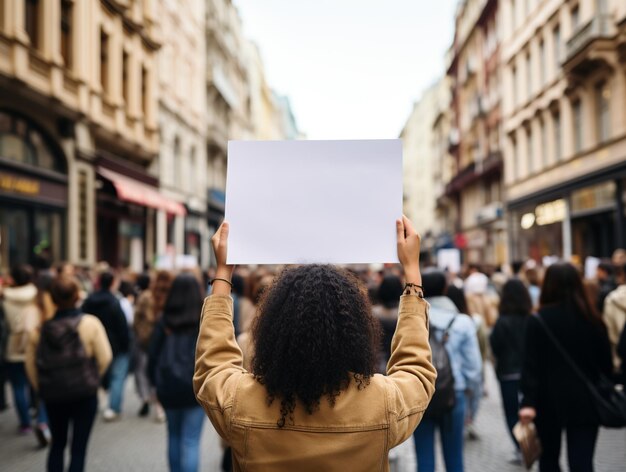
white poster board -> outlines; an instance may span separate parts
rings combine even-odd
[[[400,139],[390,140],[325,141],[230,141],[228,145],[228,159],[225,216],[230,225],[228,264],[375,263],[397,262],[395,220],[402,216],[402,147]]]
[[[452,273],[457,274],[461,273],[461,257],[460,250],[455,248],[451,248],[447,249],[442,249],[438,250],[437,255],[437,268],[444,271],[447,270]]]

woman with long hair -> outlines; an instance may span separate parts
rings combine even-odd
[[[572,360],[591,382],[598,382],[601,373],[610,377],[612,373],[611,351],[606,327],[584,288],[581,276],[574,266],[568,263],[560,263],[550,266],[546,271],[542,287],[538,317],[529,317],[526,329],[521,385],[523,396],[519,416],[521,421],[526,423],[534,420],[543,450],[539,465],[541,472],[560,471],[559,459],[563,429],[567,434],[568,459],[570,471],[593,472],[593,456],[599,428],[599,420],[594,410],[592,397],[583,380],[578,377],[548,333],[559,343]]]
[[[518,445],[513,435],[513,428],[518,421],[520,384],[526,323],[532,310],[532,301],[528,290],[523,282],[518,279],[511,279],[504,284],[500,300],[499,311],[499,316],[489,338],[494,359],[497,377],[499,382],[506,422],[516,450],[514,462],[522,464]]]
[[[226,264],[228,224],[224,222],[212,240],[217,262],[212,295],[205,300],[197,346],[194,385],[196,396],[219,433],[232,446],[234,469],[283,471],[302,470],[388,470],[388,450],[408,439],[421,419],[433,393],[436,374],[432,363],[428,340],[427,303],[422,299],[419,259],[420,240],[408,219],[396,221],[398,257],[404,268],[407,285],[399,306],[398,322],[386,376],[375,374],[380,329],[371,312],[365,289],[349,272],[327,265],[307,265],[288,268],[278,275],[270,288],[263,294],[252,332],[255,348],[251,373],[242,367],[242,356],[234,337],[230,283],[233,267]]]
[[[156,326],[151,343],[148,368],[151,380],[156,388],[157,397],[164,408],[167,420],[168,438],[168,456],[169,464],[171,472],[194,472],[198,470],[199,460],[199,446],[204,419],[204,412],[195,399],[192,382],[194,368],[195,348],[202,305],[202,289],[196,277],[189,273],[182,273],[174,279],[164,306],[161,320]]]

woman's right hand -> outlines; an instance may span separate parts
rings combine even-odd
[[[404,270],[406,282],[414,284],[421,285],[421,276],[419,264],[419,259],[421,243],[421,238],[414,228],[411,222],[404,214],[402,218],[396,221],[397,237],[397,250],[398,258]]]
[[[536,416],[536,412],[535,408],[531,407],[525,407],[519,410],[519,419],[522,424],[528,424],[534,420]]]

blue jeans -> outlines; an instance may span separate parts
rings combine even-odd
[[[21,428],[31,427],[31,423],[29,411],[30,397],[30,388],[23,362],[9,362],[6,364],[13,393],[14,400]],[[46,424],[48,420],[45,408],[43,402],[39,401],[38,407],[37,418],[38,424]]]
[[[114,357],[110,367],[109,403],[109,408],[117,413],[121,413],[123,397],[124,385],[129,369],[130,357],[129,353],[120,353]]]
[[[439,427],[445,463],[447,472],[463,472],[463,436],[465,412],[465,393],[461,391],[456,391],[456,404],[453,410],[439,419],[424,418],[415,430],[414,435],[419,472],[435,472],[435,428]]]
[[[197,472],[199,464],[199,446],[205,415],[204,411],[199,405],[194,407],[175,409],[166,408],[165,411],[167,419],[168,439],[168,459],[171,472]]]

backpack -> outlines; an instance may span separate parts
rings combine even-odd
[[[38,375],[40,396],[44,402],[67,402],[91,396],[96,395],[100,382],[99,372],[94,357],[88,357],[77,329],[82,316],[70,317],[46,321],[42,326],[40,340],[36,354],[36,364]]]
[[[166,332],[156,363],[155,376],[155,384],[157,397],[164,408],[184,408],[197,405],[193,388],[193,379],[195,364],[195,352],[197,337],[197,331],[171,332]]]
[[[432,362],[437,372],[437,376],[435,386],[435,392],[424,414],[424,418],[439,418],[453,410],[456,403],[453,372],[449,356],[445,346],[449,336],[449,332],[455,320],[457,315],[455,315],[444,330],[440,340],[435,336],[435,332],[440,330],[431,326],[429,334],[429,339],[432,355]]]

